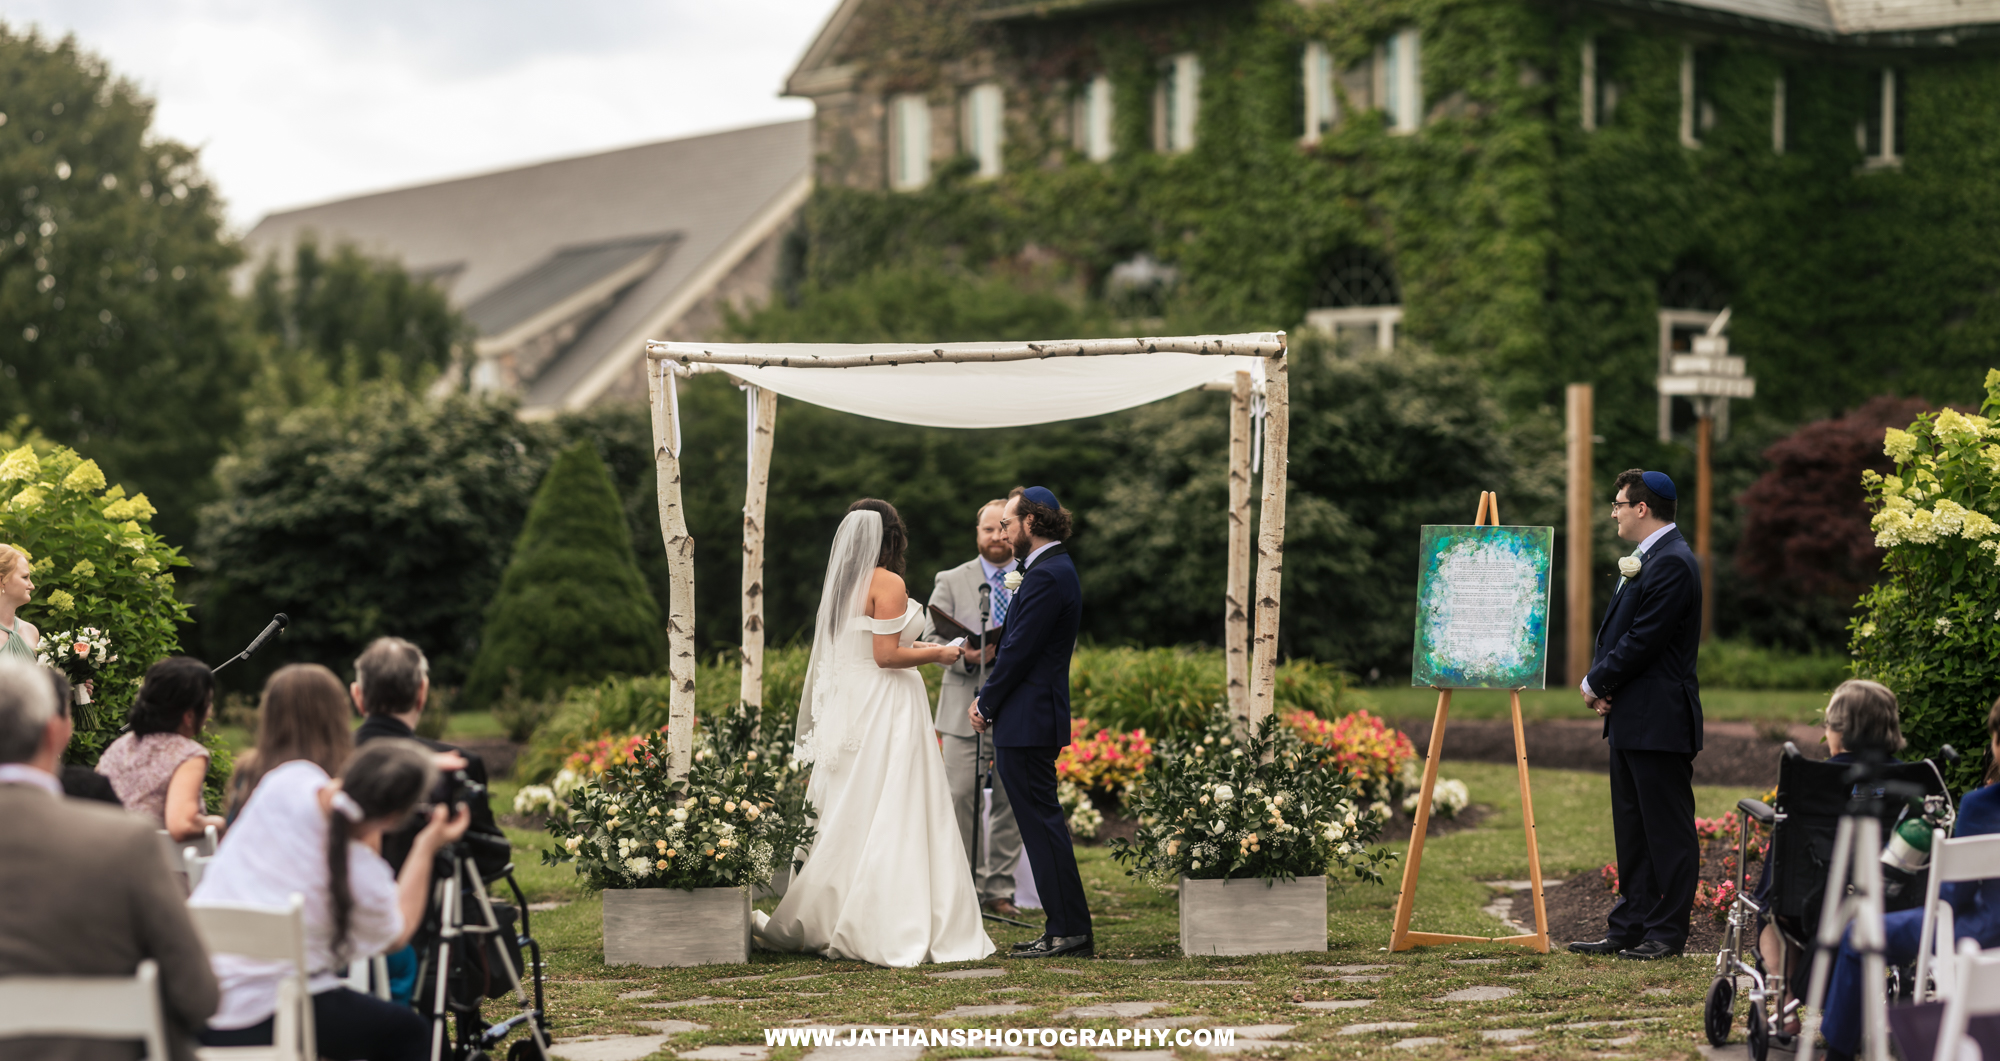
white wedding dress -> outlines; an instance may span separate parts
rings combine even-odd
[[[985,931],[953,811],[924,682],[913,669],[885,669],[874,664],[872,636],[895,633],[908,646],[923,628],[923,608],[911,599],[902,618],[876,621],[865,614],[866,586],[882,531],[878,513],[850,512],[836,541],[799,720],[801,756],[813,762],[807,797],[818,811],[816,838],[773,914],[755,913],[756,940],[770,949],[815,953],[890,967],[983,959],[996,949]]]

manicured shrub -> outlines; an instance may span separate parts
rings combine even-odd
[[[465,707],[488,708],[510,690],[519,697],[541,697],[615,674],[650,674],[664,662],[664,636],[659,612],[640,574],[620,499],[594,446],[582,441],[561,452],[545,476],[487,614],[480,647],[463,693]]]
[[[1829,652],[1794,653],[1777,648],[1762,647],[1742,641],[1716,639],[1702,646],[1698,662],[1700,684],[1705,688],[1720,689],[1793,690],[1827,692],[1849,676],[1850,662],[1846,656]]]

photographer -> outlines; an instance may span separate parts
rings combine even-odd
[[[505,836],[497,824],[484,789],[488,781],[487,769],[479,754],[415,735],[415,728],[424,711],[430,689],[427,659],[419,647],[399,637],[381,637],[372,642],[355,662],[356,679],[349,689],[356,711],[365,717],[353,736],[357,747],[382,737],[413,739],[435,751],[457,753],[467,762],[462,774],[480,789],[474,797],[441,791],[430,794],[433,802],[465,802],[471,807],[471,831],[505,843]],[[505,847],[475,842],[472,853],[482,875],[490,879],[504,869],[511,859]],[[382,855],[399,870],[417,832],[415,825],[384,834]],[[442,784],[449,785],[452,779],[448,774]]]

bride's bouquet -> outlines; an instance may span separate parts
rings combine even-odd
[[[690,772],[679,782],[672,780],[665,732],[637,737],[628,762],[612,765],[573,788],[548,823],[549,832],[561,843],[561,852],[544,852],[544,864],[573,864],[577,872],[597,888],[706,888],[763,884],[813,838],[815,811],[804,799],[804,769],[789,752],[790,736],[765,742],[754,739],[756,715],[741,710],[698,730]]]
[[[1344,867],[1359,879],[1381,882],[1381,866],[1395,856],[1386,848],[1366,848],[1380,833],[1384,816],[1368,808],[1369,797],[1346,768],[1327,762],[1274,714],[1265,718],[1253,735],[1244,736],[1219,706],[1198,735],[1159,740],[1130,807],[1140,826],[1135,840],[1112,840],[1112,857],[1158,887],[1173,885],[1180,879],[1292,878],[1319,876]]]
[[[111,645],[107,635],[97,627],[85,627],[72,631],[66,631],[43,636],[43,649],[38,654],[38,663],[60,669],[71,681],[74,704],[87,705],[93,703],[85,683],[93,681],[102,668],[116,661],[118,657],[110,652]]]

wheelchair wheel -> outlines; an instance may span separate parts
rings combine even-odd
[[[1733,1022],[1733,1009],[1736,993],[1734,978],[1718,976],[1713,982],[1706,996],[1704,1011],[1704,1029],[1708,1040],[1712,1046],[1719,1047],[1725,1045],[1729,1039]]]
[[[1752,1061],[1765,1061],[1770,1047],[1770,1033],[1762,1001],[1752,1001],[1749,1008],[1747,1035],[1748,1050]]]

